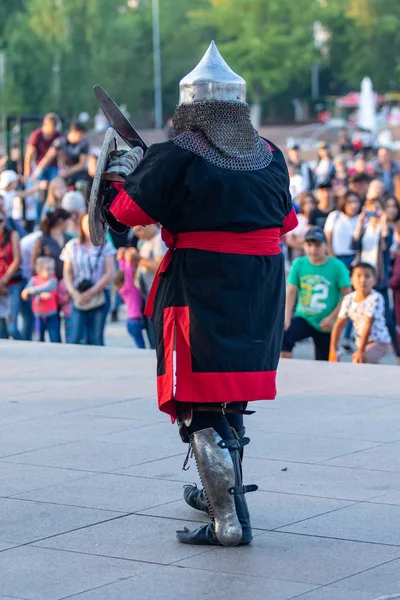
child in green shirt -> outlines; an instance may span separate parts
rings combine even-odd
[[[292,358],[292,350],[297,342],[312,337],[314,343],[316,360],[329,360],[330,334],[338,314],[343,296],[351,292],[351,285],[348,271],[344,264],[338,259],[328,256],[327,249],[327,239],[322,229],[318,227],[311,227],[306,234],[304,247],[306,255],[295,260],[289,274],[286,297],[285,330],[282,348],[281,357],[286,358]]]

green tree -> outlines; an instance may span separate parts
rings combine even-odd
[[[4,113],[40,113],[48,98],[48,75],[52,67],[52,59],[48,46],[37,36],[32,32],[27,15],[21,12],[17,12],[8,19],[4,32],[4,37],[6,41],[5,49],[6,65],[6,78],[4,98]]]
[[[370,76],[375,88],[383,92],[392,89],[399,89],[400,65],[400,3],[396,0],[350,0],[344,3],[339,0],[332,0],[325,14],[325,22],[332,34],[330,53],[330,71],[333,78],[337,81],[344,83],[348,89],[359,88],[363,76]]]
[[[308,78],[311,66],[316,59],[316,53],[313,45],[312,26],[320,11],[318,5],[306,0],[240,0],[210,0],[210,6],[208,10],[193,12],[193,18],[213,31],[220,49],[230,66],[246,79],[250,100],[257,101],[271,99],[286,89],[291,83]]]

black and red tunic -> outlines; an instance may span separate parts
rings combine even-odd
[[[119,221],[130,226],[160,222],[164,229],[164,238],[172,249],[160,271],[159,284],[155,292],[153,314],[158,364],[157,379],[159,408],[175,418],[175,400],[186,402],[224,402],[272,399],[276,396],[276,373],[283,334],[285,295],[284,260],[279,248],[279,237],[297,226],[289,191],[289,179],[284,158],[280,150],[272,144],[273,160],[267,168],[254,171],[233,171],[214,166],[201,157],[178,147],[171,141],[151,146],[137,168],[127,179],[124,187],[114,199],[110,210]],[[176,340],[176,380],[173,373],[174,340]]]

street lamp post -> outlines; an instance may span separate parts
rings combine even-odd
[[[153,55],[154,77],[154,106],[155,128],[158,129],[162,129],[163,124],[162,107],[162,94],[161,71],[160,40],[159,11],[159,0],[152,0],[153,35]]]
[[[319,98],[319,66],[317,63],[313,63],[311,71],[311,96],[314,100],[315,99]]]
[[[315,21],[313,24],[313,41],[314,47],[322,56],[326,57],[329,51],[327,45],[326,45],[330,38],[330,32],[323,25],[320,21]],[[320,93],[319,86],[319,66],[317,62],[312,65],[311,76],[311,95],[313,99],[318,98]],[[323,0],[319,0],[320,6],[326,7],[326,2]]]
[[[6,56],[3,50],[0,54],[0,118],[1,116],[0,125],[0,131],[4,126],[5,110],[4,87],[5,89],[6,66]]]

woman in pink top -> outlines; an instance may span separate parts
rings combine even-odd
[[[114,281],[115,286],[122,298],[127,308],[127,328],[129,333],[133,338],[138,348],[142,349],[146,347],[143,335],[143,330],[145,327],[142,308],[143,302],[140,290],[135,286],[134,279],[134,272],[139,262],[140,258],[135,248],[119,248],[117,255],[119,270],[116,275]]]

